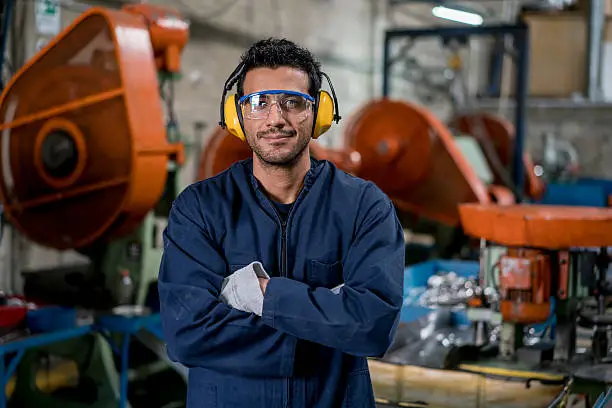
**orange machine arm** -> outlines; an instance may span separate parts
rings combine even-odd
[[[182,51],[186,44],[189,36],[188,27],[188,23],[184,21],[178,11],[170,8],[145,4],[135,4],[124,6],[123,10],[141,16],[145,21],[149,31],[150,39],[154,54],[157,68],[160,71],[164,71],[174,73],[178,73],[180,69]]]

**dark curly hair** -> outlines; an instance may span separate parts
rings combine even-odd
[[[299,69],[308,74],[309,80],[309,95],[315,97],[321,88],[321,66],[319,61],[315,58],[311,52],[286,39],[270,38],[254,43],[241,57],[241,62],[245,65],[237,84],[238,96],[244,95],[243,83],[248,70],[261,67],[270,68],[276,68],[282,66],[287,66]]]

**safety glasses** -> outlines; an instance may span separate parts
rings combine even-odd
[[[249,94],[244,96],[239,99],[239,104],[241,108],[243,117],[250,119],[264,119],[268,117],[272,105],[276,105],[281,111],[283,115],[296,119],[300,119],[306,117],[312,110],[315,100],[309,95],[295,91],[281,90],[267,90]]]

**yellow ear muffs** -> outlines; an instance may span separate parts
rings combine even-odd
[[[225,125],[228,132],[233,135],[237,137],[243,141],[246,141],[246,139],[241,119],[241,113],[239,109],[236,97],[236,93],[228,97],[224,104],[224,115]]]
[[[317,104],[316,103],[315,121],[313,129],[312,138],[316,139],[328,130],[331,126],[334,119],[334,103],[329,93],[323,90],[319,92]]]

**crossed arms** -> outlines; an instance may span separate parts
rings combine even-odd
[[[164,235],[164,253],[160,267],[158,284],[161,306],[162,326],[170,358],[189,367],[201,367],[245,375],[270,376],[289,376],[292,370],[297,339],[304,339],[358,356],[378,356],[384,354],[395,334],[402,302],[404,257],[404,237],[389,200],[363,199],[358,231],[343,263],[344,285],[340,293],[326,288],[312,288],[302,282],[280,277],[269,278],[265,292],[262,317],[234,308],[224,302],[220,296],[226,272],[226,262],[210,236],[200,213],[196,193],[188,188],[175,200]]]

